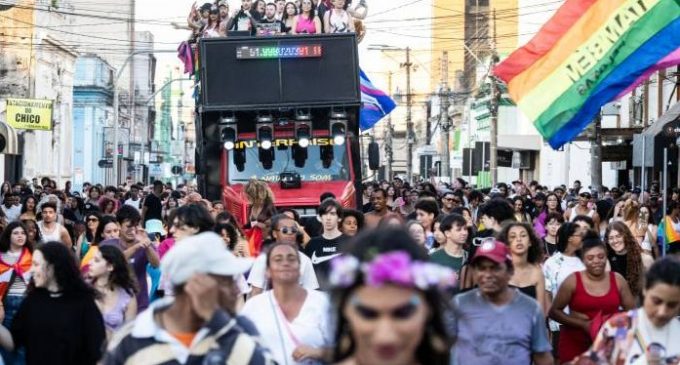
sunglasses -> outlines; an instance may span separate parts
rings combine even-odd
[[[290,227],[285,227],[285,226],[278,229],[276,230],[280,232],[283,234],[297,234],[298,232],[298,228],[294,226]]]
[[[85,221],[90,222],[97,222],[100,220],[96,218],[89,218]]]

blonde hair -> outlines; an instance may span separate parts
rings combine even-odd
[[[274,204],[274,197],[273,193],[269,187],[266,182],[259,180],[255,179],[251,179],[245,186],[244,190],[250,202],[254,204],[256,203],[263,204]]]
[[[622,207],[624,221],[633,221],[637,220],[639,214],[640,208],[640,203],[632,199],[628,199],[624,204],[623,209]]]

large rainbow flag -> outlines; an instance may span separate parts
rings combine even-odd
[[[675,59],[678,64],[680,59],[671,55],[680,47],[680,0],[567,0],[529,43],[514,52],[494,69],[494,74],[507,83],[510,96],[553,148],[558,148],[576,137],[595,117],[603,105],[613,100],[650,70],[657,69],[664,59]]]

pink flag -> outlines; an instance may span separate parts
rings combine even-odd
[[[634,83],[620,93],[615,99],[619,99],[631,91],[640,84],[649,78],[651,74],[661,69],[668,68],[680,64],[680,48],[678,48],[660,61],[660,62],[650,68],[637,79],[636,79]]]

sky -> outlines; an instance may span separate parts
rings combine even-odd
[[[368,28],[367,36],[360,45],[360,62],[363,68],[369,72],[381,69],[379,52],[366,50],[369,45],[382,44],[393,46],[419,48],[429,47],[429,40],[424,39],[428,34],[425,30],[408,32],[415,37],[403,37],[380,28],[380,21],[386,19],[396,19],[417,16],[430,16],[430,0],[367,0],[369,12],[366,21]],[[189,32],[185,29],[176,29],[173,24],[184,27],[186,23],[186,18],[193,4],[193,0],[137,0],[136,7],[137,29],[150,31],[155,35],[155,49],[176,49],[180,42],[187,39]],[[172,54],[157,54],[158,63],[157,72],[158,77],[164,78],[164,71],[169,67],[175,67],[180,65],[176,55]],[[229,0],[230,8],[232,12],[240,7],[240,0]],[[154,19],[153,25],[149,20]]]

